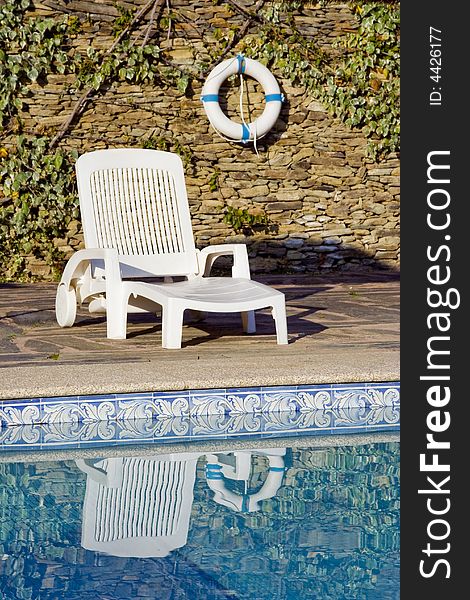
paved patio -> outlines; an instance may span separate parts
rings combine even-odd
[[[123,392],[278,385],[399,380],[399,281],[396,275],[379,273],[359,275],[344,274],[333,277],[295,276],[271,276],[257,279],[275,287],[286,294],[290,343],[286,346],[276,346],[272,317],[265,311],[257,314],[257,335],[243,335],[239,315],[208,315],[207,321],[186,325],[183,330],[183,349],[164,351],[161,347],[161,328],[159,319],[152,315],[130,315],[127,340],[106,340],[104,316],[89,315],[86,309],[80,311],[74,328],[62,329],[57,326],[54,316],[55,284],[0,284],[0,398],[18,398]]]

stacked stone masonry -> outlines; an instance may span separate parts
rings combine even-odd
[[[330,117],[326,107],[273,71],[286,98],[279,120],[269,134],[258,142],[258,156],[253,147],[224,141],[210,126],[199,97],[203,81],[194,81],[190,95],[183,95],[175,89],[161,89],[156,86],[115,83],[92,101],[61,142],[63,148],[76,148],[79,152],[108,147],[141,147],[148,138],[167,140],[170,145],[176,142],[190,150],[190,161],[186,168],[186,179],[197,246],[242,241],[248,244],[253,272],[316,272],[327,269],[362,270],[377,268],[397,269],[399,262],[399,158],[392,154],[378,164],[365,157],[366,137]],[[184,67],[202,60],[212,63],[207,50],[213,39],[215,26],[222,29],[243,24],[243,18],[222,4],[216,5],[206,0],[171,0],[171,10],[178,16],[168,41],[166,32],[158,32],[158,43],[166,49],[172,61]],[[32,87],[32,94],[24,98],[25,106],[20,116],[26,130],[32,134],[55,133],[72,109],[79,94],[68,91],[74,77],[54,75]],[[77,48],[83,53],[89,45],[106,49],[113,41],[112,22],[118,13],[113,0],[99,0],[95,2],[45,0],[35,4],[36,14],[53,17],[68,12],[81,18],[82,28],[76,39]],[[295,18],[302,31],[321,46],[331,48],[334,40],[355,28],[355,19],[346,4],[333,4],[323,7],[313,4]],[[228,205],[269,216],[269,230],[237,234],[222,218]],[[262,89],[249,79],[245,93],[245,118],[251,120],[263,111]],[[54,241],[68,256],[84,244],[80,223],[72,221],[67,239]],[[239,81],[227,82],[223,95],[228,115],[238,122]],[[144,4],[143,0],[120,3],[133,9]],[[244,6],[251,7],[255,2],[243,0]],[[47,275],[47,270],[37,264],[37,269]]]

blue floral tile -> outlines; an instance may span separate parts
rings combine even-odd
[[[235,423],[243,421],[246,415],[274,415],[283,414],[292,415],[308,413],[341,415],[342,411],[370,411],[374,414],[384,414],[400,405],[400,389],[398,383],[359,383],[355,384],[337,384],[261,387],[151,392],[46,398],[15,400],[4,400],[0,402],[0,427],[38,423],[51,424],[73,422],[92,423],[106,421],[150,420],[159,422],[162,427],[172,419],[191,416],[197,420],[214,414],[218,423],[226,415]],[[248,432],[254,425],[247,425]]]
[[[41,399],[40,409],[41,415],[41,422],[46,423],[75,422],[91,422],[104,421],[116,419],[116,401],[112,395],[109,396],[93,397],[78,397]]]
[[[0,422],[2,427],[14,425],[25,425],[40,422],[40,405],[39,398],[37,403],[20,401],[15,401],[11,402],[5,401],[0,406]]]
[[[190,414],[193,415],[216,414],[224,414],[231,411],[236,403],[237,402],[230,402],[227,397],[227,391],[224,387],[219,389],[193,390],[190,391],[189,401],[190,403]]]
[[[221,414],[169,417],[160,416],[156,419],[145,419],[118,421],[44,423],[40,425],[22,425],[15,427],[6,427],[0,430],[0,451],[76,448],[120,446],[130,444],[158,444],[182,441],[197,441],[243,439],[264,437],[271,438],[298,435],[335,435],[384,431],[398,431],[400,419],[399,406],[388,406],[380,409],[364,408],[316,410],[290,413],[284,412],[234,414]]]
[[[162,417],[166,418],[182,416],[189,414],[189,392],[151,392],[144,394],[136,394],[118,395],[117,402],[117,420],[156,418]]]

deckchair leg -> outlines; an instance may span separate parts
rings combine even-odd
[[[183,316],[184,310],[178,306],[170,302],[166,306],[162,308],[162,347],[168,349],[178,349],[181,347]]]
[[[283,298],[273,306],[272,314],[275,321],[276,332],[277,338],[277,344],[283,345],[288,344],[287,325],[285,303],[284,298]]]
[[[247,311],[241,313],[242,322],[243,328],[244,333],[256,333],[256,326],[255,315],[254,311]]]
[[[107,314],[106,318],[107,322],[107,339],[126,339],[127,319],[127,312],[128,296],[121,292],[116,292],[112,294],[108,292],[106,298]]]

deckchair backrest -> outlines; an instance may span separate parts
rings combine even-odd
[[[96,519],[94,537],[96,542],[108,542],[124,538],[168,536],[175,534],[180,524],[179,519],[182,501],[182,494],[187,465],[186,461],[160,461],[129,458],[123,460],[123,484],[116,489],[100,485],[96,501]]]
[[[79,158],[76,166],[79,195],[86,248],[113,248],[117,250],[124,266],[124,276],[161,275],[185,275],[197,272],[197,260],[181,159],[174,153],[143,149],[109,149],[86,153]]]
[[[117,556],[165,556],[174,549],[182,546],[186,543],[193,499],[193,491],[195,479],[197,456],[192,454],[186,454],[182,460],[178,460],[179,455],[162,455],[157,459],[142,457],[110,458],[98,462],[95,467],[87,471],[87,481],[83,512],[82,537],[82,546],[89,550],[104,552]],[[120,468],[114,470],[121,473],[120,477],[108,484],[99,481],[93,473],[96,468],[102,473],[106,473],[116,467],[116,462]]]

